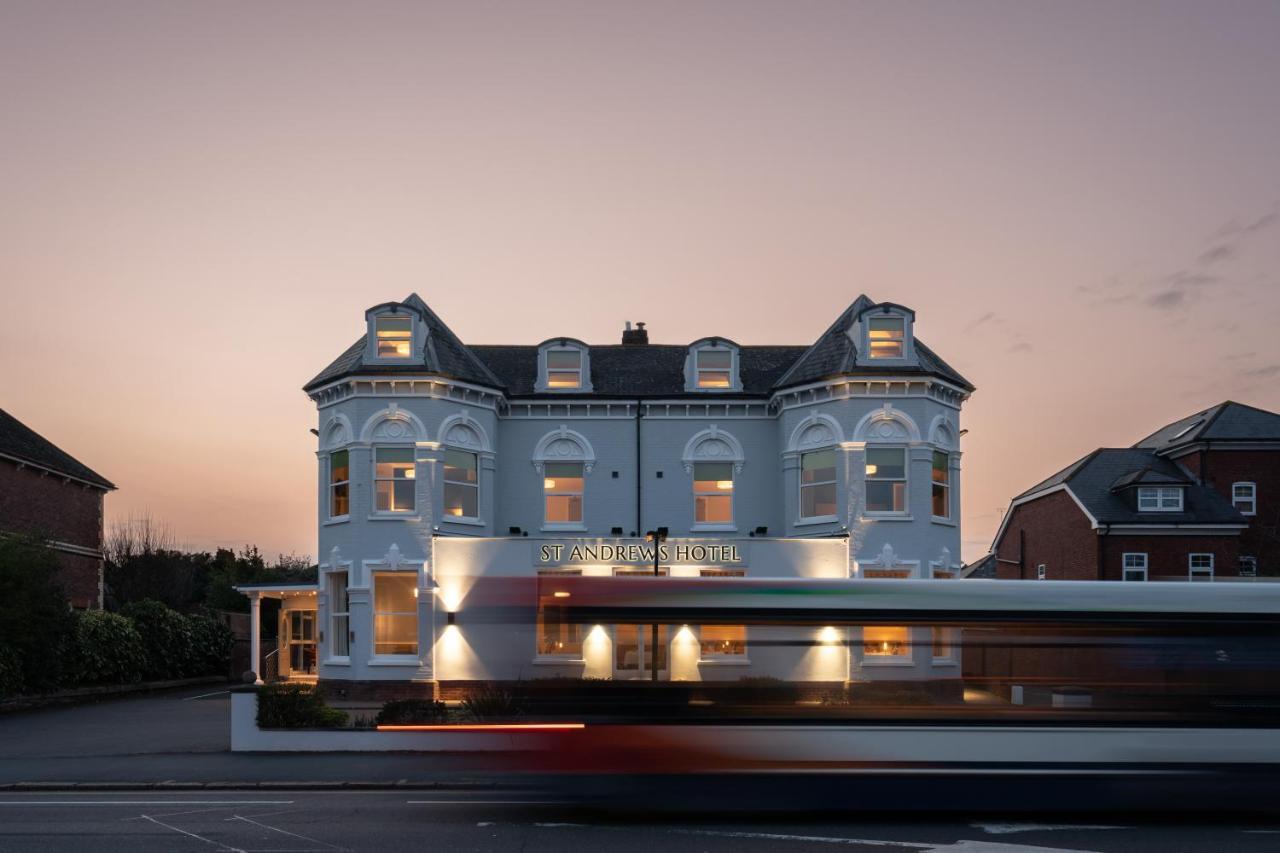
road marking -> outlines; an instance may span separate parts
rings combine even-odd
[[[408,800],[405,804],[440,805],[557,805],[565,804],[561,801],[544,800],[536,801],[497,800]]]
[[[145,815],[141,815],[142,818],[154,824],[187,836],[215,846],[232,853],[247,853],[247,851],[217,842],[192,832],[181,829],[162,822],[152,817]]]
[[[225,694],[229,694],[230,690],[222,690],[190,697],[183,697],[181,701],[189,701]]]
[[[1048,824],[1028,823],[973,823],[971,827],[980,829],[990,834],[1012,834],[1021,832],[1040,831],[1099,830],[1120,830],[1129,828],[1124,826],[1104,825]]]
[[[319,845],[334,850],[343,851],[347,849],[315,839],[263,823],[240,815],[237,815],[232,818],[236,819],[295,838]]]
[[[146,805],[262,805],[292,804],[296,801],[262,800],[248,800],[206,801],[184,800],[151,801],[137,800],[112,800],[92,801],[78,800],[56,801],[51,800],[41,801],[6,801],[0,800],[0,806],[39,806],[44,805],[67,806],[112,806],[125,805],[129,806]]]

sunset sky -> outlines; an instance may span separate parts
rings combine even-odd
[[[963,413],[963,556],[985,553],[1009,497],[1097,446],[1126,446],[1166,422],[1228,398],[1280,411],[1280,2],[1055,3],[657,2],[374,3],[4,2],[0,2],[0,359],[0,406],[119,485],[107,500],[107,522],[149,512],[192,548],[257,544],[268,553],[315,554],[315,410],[299,387],[362,333],[364,308],[417,291],[467,343],[536,343],[556,333],[615,344],[625,320],[647,320],[655,342],[682,344],[715,333],[749,344],[810,344],[860,292],[915,308],[918,335],[979,387]]]

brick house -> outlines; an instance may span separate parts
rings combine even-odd
[[[101,609],[103,594],[103,498],[116,486],[5,412],[0,409],[0,534],[39,535],[56,552],[60,565],[59,577],[70,603],[77,608]]]
[[[1226,577],[1280,574],[1277,531],[1280,509],[1280,415],[1229,401],[1171,423],[1128,448],[1100,448],[1014,498],[993,543],[999,579],[1131,580],[1209,580]]]

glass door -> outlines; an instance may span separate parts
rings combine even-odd
[[[316,675],[317,646],[316,641],[316,610],[295,610],[287,612],[287,636],[289,669],[291,675]]]
[[[668,677],[668,626],[657,626],[657,644],[654,643],[654,625],[619,624],[614,627],[614,678],[619,680],[628,679],[635,680],[652,679],[655,649],[657,654],[658,679],[665,681]]]

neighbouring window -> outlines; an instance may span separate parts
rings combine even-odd
[[[895,316],[868,317],[868,326],[869,354],[871,359],[896,358],[904,357],[904,337],[905,322],[904,318]]]
[[[745,577],[747,572],[743,569],[709,568],[704,568],[699,570],[699,577]]]
[[[410,316],[388,315],[375,318],[375,330],[377,346],[377,357],[382,358],[409,358],[412,354],[413,321]]]
[[[1257,559],[1253,556],[1245,556],[1243,555],[1238,557],[1238,575],[1244,577],[1255,577],[1257,574]]]
[[[349,642],[350,638],[349,615],[348,572],[334,572],[329,574],[330,644],[330,656],[338,658],[349,657]]]
[[[411,447],[406,448],[392,447],[375,447],[375,507],[378,512],[412,512],[415,508],[415,449]]]
[[[1047,579],[1047,566],[1044,564],[1039,564],[1036,569],[1037,573],[1037,580],[1043,580]]]
[[[700,657],[705,658],[727,658],[740,657],[746,655],[746,627],[741,625],[702,625],[700,631]]]
[[[931,570],[933,579],[956,579],[956,571],[949,569],[943,569],[935,568]]]
[[[946,627],[934,626],[931,629],[932,656],[935,661],[946,660],[952,660],[954,651],[954,639],[955,629]]]
[[[733,524],[733,503],[734,483],[733,463],[720,463],[700,462],[694,464],[693,478],[693,491],[695,503],[695,523],[700,524]]]
[[[733,384],[732,369],[733,354],[731,350],[723,349],[700,349],[695,351],[696,387],[701,388],[731,388]]]
[[[479,517],[478,455],[471,452],[447,449],[445,453],[443,474],[444,484],[444,512],[445,516],[475,519]]]
[[[1212,581],[1214,576],[1214,554],[1194,553],[1189,555],[1189,581]]]
[[[582,463],[557,463],[549,462],[544,464],[544,485],[545,521],[549,524],[580,524],[583,520],[583,508],[584,480]]]
[[[868,626],[863,628],[863,654],[868,657],[910,657],[909,628],[901,626]]]
[[[418,646],[417,573],[399,572],[374,572],[374,654],[379,655],[417,655]]]
[[[1181,511],[1183,507],[1183,496],[1181,488],[1173,487],[1140,487],[1138,491],[1138,510],[1143,511]]]
[[[1146,581],[1148,577],[1148,555],[1144,553],[1124,553],[1122,557],[1123,563],[1122,580],[1127,581]]]
[[[913,569],[907,565],[903,567],[879,568],[862,568],[862,577],[865,579],[910,579],[913,575]]]
[[[1239,482],[1232,485],[1232,498],[1233,506],[1242,514],[1248,516],[1256,515],[1257,508],[1256,491],[1256,484],[1252,482]]]
[[[800,477],[800,518],[805,519],[833,517],[837,514],[836,453],[833,448],[805,453],[801,454]]]
[[[932,454],[932,515],[937,518],[950,519],[950,484],[949,475],[950,469],[949,454],[935,450]]]
[[[349,470],[349,453],[346,449],[332,452],[329,456],[329,518],[336,518],[349,516],[350,508],[349,499],[350,495]]]
[[[547,349],[546,354],[547,376],[546,386],[551,389],[577,389],[582,387],[582,352],[574,347],[564,349]]]
[[[581,575],[581,570],[558,570],[554,571],[539,571],[538,576],[538,603],[536,633],[537,637],[537,655],[542,656],[564,656],[577,659],[582,657],[583,649],[584,625],[569,622],[566,615],[570,594],[561,579]]]
[[[900,513],[906,512],[906,493],[907,479],[905,459],[907,451],[903,448],[867,448],[866,453],[866,511],[885,513],[891,512]]]
[[[629,566],[617,566],[612,568],[614,577],[652,577],[656,575],[652,566],[647,567]],[[665,566],[660,566],[656,576],[665,577],[669,575],[669,567]]]

